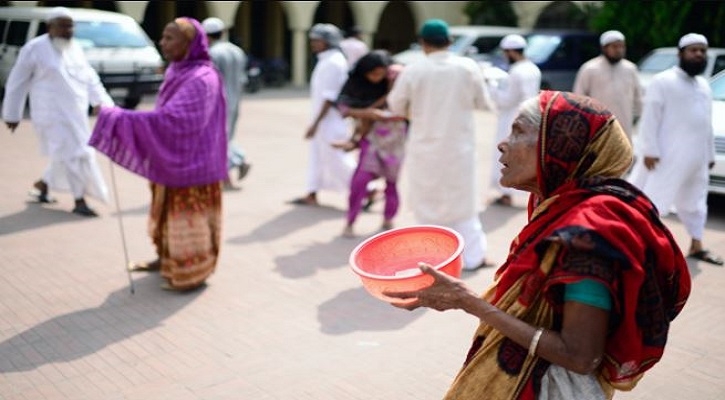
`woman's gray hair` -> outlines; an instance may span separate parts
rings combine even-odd
[[[531,127],[535,128],[535,131],[538,132],[542,121],[542,113],[539,106],[539,97],[538,95],[524,101],[519,108],[519,114],[517,118],[520,122]]]

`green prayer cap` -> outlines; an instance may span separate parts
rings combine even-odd
[[[423,39],[428,39],[441,40],[448,41],[449,37],[448,24],[444,21],[440,19],[428,19],[423,25],[420,30],[419,36]]]

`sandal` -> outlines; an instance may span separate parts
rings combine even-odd
[[[131,272],[152,272],[160,270],[160,262],[158,259],[150,262],[130,262],[127,269]]]
[[[315,206],[319,206],[319,204],[317,200],[311,199],[307,197],[304,197],[300,198],[294,199],[289,202],[289,204],[298,205]]]
[[[84,204],[80,205],[77,205],[72,211],[72,213],[80,215],[86,217],[97,217],[98,215],[95,211]]]
[[[506,195],[504,195],[494,200],[493,204],[504,206],[512,206],[512,200],[510,196]]]
[[[32,190],[28,192],[28,195],[34,198],[35,202],[40,203],[50,204],[58,202],[57,201],[57,199],[56,199],[48,194],[49,193],[44,193],[37,190]]]
[[[702,261],[721,266],[725,264],[725,261],[720,257],[711,253],[709,250],[702,250],[695,252],[688,255],[689,258],[693,258]]]

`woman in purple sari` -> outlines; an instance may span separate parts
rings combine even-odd
[[[151,262],[132,263],[129,267],[132,271],[159,271],[166,280],[161,287],[168,290],[187,290],[199,287],[215,269],[219,252],[221,221],[221,182],[226,178],[227,146],[225,131],[226,109],[222,81],[209,58],[207,39],[199,22],[191,18],[178,18],[165,27],[160,44],[163,55],[170,62],[154,111],[132,111],[114,107],[102,108],[89,144],[123,167],[150,180],[152,197],[148,230],[156,248],[158,258]]]

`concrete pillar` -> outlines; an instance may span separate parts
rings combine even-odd
[[[130,16],[139,23],[143,22],[144,17],[146,8],[148,4],[148,1],[117,1],[117,7],[120,13]]]
[[[308,66],[307,51],[308,42],[307,35],[307,30],[296,28],[292,30],[292,49],[291,53],[292,57],[291,63],[292,71],[292,84],[297,87],[302,87],[307,85],[307,64]]]

